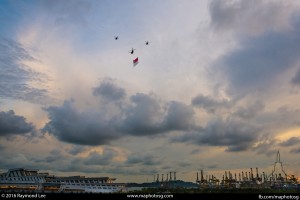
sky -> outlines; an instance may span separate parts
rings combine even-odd
[[[117,178],[116,182],[153,182],[154,175],[176,172],[177,179],[194,182],[198,171],[204,170],[204,174],[213,174],[221,179],[225,171],[240,173],[258,167],[260,173],[270,174],[279,150],[286,173],[300,176],[300,150],[300,2],[291,0],[270,0],[262,1],[232,0],[228,1],[214,0],[205,1],[155,0],[111,0],[72,0],[68,1],[50,0],[0,0],[0,168],[3,173],[10,168],[24,167],[58,175],[108,176]],[[139,63],[134,67],[133,60],[138,57]],[[134,47],[134,54],[128,53]]]

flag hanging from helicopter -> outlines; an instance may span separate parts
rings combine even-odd
[[[139,61],[138,62],[138,57],[134,59],[133,62],[133,66],[136,66],[137,65]]]

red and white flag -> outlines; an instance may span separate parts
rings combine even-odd
[[[138,62],[138,57],[133,60],[133,65],[136,66],[137,65],[139,61]]]

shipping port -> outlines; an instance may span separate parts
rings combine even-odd
[[[138,183],[115,183],[116,178],[106,177],[91,177],[79,176],[66,176],[62,177],[39,172],[35,169],[30,169],[20,168],[10,169],[4,173],[0,173],[0,192],[40,192],[63,193],[115,193],[148,192],[155,192],[190,193],[203,193],[207,192],[214,193],[224,192],[255,191],[253,192],[262,191],[291,191],[300,192],[300,178],[296,175],[286,173],[284,166],[280,158],[280,152],[278,151],[276,156],[276,160],[274,164],[271,172],[260,172],[258,168],[249,168],[249,170],[233,173],[230,171],[225,171],[221,178],[217,178],[214,174],[205,174],[203,170],[195,174],[195,182],[188,182],[178,179],[174,171],[163,174],[154,174],[152,182]]]

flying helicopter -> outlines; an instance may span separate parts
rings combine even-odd
[[[118,40],[118,36],[115,36],[115,40]]]
[[[149,42],[147,41],[144,42],[146,43],[144,44],[149,45]]]
[[[134,54],[134,50],[137,50],[132,48],[131,52],[130,50],[129,53]]]

